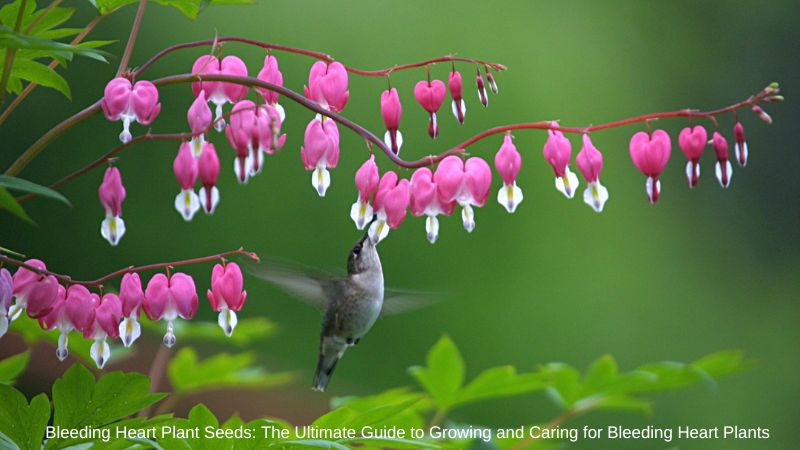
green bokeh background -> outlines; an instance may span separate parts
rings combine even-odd
[[[484,110],[475,96],[472,66],[464,65],[467,124],[458,127],[446,104],[441,115],[441,137],[433,143],[425,134],[426,114],[413,102],[412,86],[425,75],[423,68],[391,76],[403,102],[404,158],[414,158],[443,150],[492,125],[557,118],[565,125],[600,123],[643,113],[690,107],[712,109],[743,99],[772,81],[780,81],[789,101],[769,108],[776,122],[768,127],[747,111],[742,117],[751,151],[748,168],[735,167],[732,187],[723,191],[713,177],[713,151],[703,156],[700,186],[691,191],[685,186],[684,159],[676,145],[663,180],[663,196],[655,208],[646,203],[643,178],[629,161],[627,142],[638,126],[599,132],[592,138],[606,158],[602,179],[612,195],[603,214],[596,214],[579,199],[567,200],[554,189],[551,169],[540,156],[545,133],[530,131],[515,135],[524,162],[519,181],[526,199],[512,216],[493,201],[500,180],[496,176],[489,204],[476,212],[477,229],[468,236],[457,217],[442,220],[440,241],[433,247],[424,239],[424,221],[411,217],[380,246],[388,285],[446,292],[448,301],[426,309],[381,320],[359,346],[345,356],[326,395],[311,394],[307,387],[316,358],[319,318],[315,311],[248,277],[249,299],[242,316],[268,316],[280,325],[280,333],[257,350],[270,370],[301,370],[298,382],[281,390],[236,397],[216,405],[218,413],[270,414],[303,421],[326,409],[328,396],[371,393],[412,382],[404,369],[423,360],[426,351],[442,333],[449,333],[461,348],[471,374],[493,365],[513,364],[526,371],[543,362],[560,361],[583,367],[601,354],[613,353],[624,370],[652,360],[688,360],[725,348],[743,349],[759,363],[753,370],[721,381],[716,391],[702,387],[658,397],[653,418],[598,413],[575,423],[674,426],[734,425],[771,428],[772,438],[766,442],[726,441],[723,448],[793,448],[798,413],[800,246],[797,183],[797,87],[800,9],[796,1],[614,1],[610,2],[458,1],[318,1],[264,0],[257,6],[211,7],[192,23],[172,9],[150,4],[132,62],[134,66],[168,44],[222,35],[237,35],[330,53],[347,64],[363,68],[380,68],[452,53],[505,63],[509,70],[496,76],[501,91]],[[342,130],[342,156],[327,197],[320,200],[312,189],[298,153],[310,112],[286,100],[288,141],[281,154],[268,158],[264,172],[245,186],[237,185],[232,172],[233,152],[222,135],[212,135],[222,158],[221,203],[215,215],[184,223],[171,204],[179,189],[170,169],[177,147],[174,143],[143,143],[124,152],[119,163],[128,192],[123,214],[129,231],[118,248],[111,248],[98,234],[103,215],[96,192],[103,171],[94,171],[62,189],[74,208],[39,199],[25,204],[39,227],[27,226],[5,213],[0,218],[0,244],[45,259],[51,269],[90,279],[125,265],[186,258],[243,246],[262,254],[327,268],[343,268],[348,249],[359,236],[347,214],[356,195],[351,176],[367,155],[363,139]],[[73,101],[39,88],[0,130],[0,167],[5,167],[30,143],[63,118],[97,99],[115,67],[77,59],[65,74],[73,88]],[[97,117],[58,140],[21,175],[44,184],[86,164],[116,144],[120,126]],[[546,421],[558,412],[543,395],[456,410],[452,419],[499,427]],[[383,135],[378,99],[385,79],[352,76],[346,116]],[[162,113],[152,127],[155,132],[185,131],[185,111],[192,101],[189,86],[162,88]],[[130,6],[102,23],[92,37],[119,40],[110,50],[120,55],[135,8]],[[305,57],[278,53],[287,87],[301,91],[312,61]],[[206,50],[193,49],[167,57],[150,69],[149,77],[188,72],[194,59]],[[583,442],[575,448],[664,448],[676,445],[657,441]],[[241,55],[254,75],[261,67],[264,51],[230,43],[224,53]],[[492,159],[501,136],[476,144],[472,153]],[[207,288],[210,266],[190,268],[202,292]],[[65,2],[80,8],[74,23],[86,23],[94,12],[86,2]],[[683,441],[680,448],[721,449],[720,442]],[[676,137],[685,120],[655,122]],[[46,379],[58,362],[53,358],[38,367]],[[722,130],[730,139],[733,116],[720,117]],[[440,63],[431,72],[444,78],[450,65]],[[215,320],[204,302],[198,320]],[[393,168],[383,156],[377,159],[382,170]]]

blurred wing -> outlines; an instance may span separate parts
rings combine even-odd
[[[384,301],[381,313],[383,315],[392,315],[405,313],[430,306],[443,301],[444,297],[440,293],[413,291],[386,288],[384,294]]]
[[[324,273],[284,263],[269,261],[258,263],[242,263],[245,270],[255,276],[277,286],[295,298],[323,309],[327,304],[329,299],[329,293],[335,292],[337,281]]]

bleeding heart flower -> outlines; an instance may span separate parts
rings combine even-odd
[[[163,274],[156,274],[148,283],[145,292],[144,310],[150,320],[167,320],[167,330],[163,340],[165,346],[172,347],[176,341],[173,322],[179,317],[187,320],[193,318],[198,306],[198,299],[194,282],[191,277],[183,273],[175,273],[169,278]]]
[[[417,101],[429,114],[430,118],[429,120],[428,133],[430,137],[435,139],[439,134],[439,129],[437,117],[437,113],[443,103],[446,93],[446,88],[443,82],[439,80],[421,81],[416,84],[414,90],[414,96]]]
[[[488,97],[485,86],[484,81],[479,69],[478,68],[476,76],[476,83],[478,92],[478,96],[481,103],[484,107],[488,107]]]
[[[248,87],[234,83],[213,81],[199,81],[192,83],[193,94],[197,97],[201,91],[205,91],[208,100],[216,105],[216,113],[214,126],[217,131],[222,131],[225,127],[225,122],[222,118],[224,104],[237,102],[246,96]],[[245,77],[249,74],[245,63],[239,58],[235,56],[227,56],[221,62],[213,55],[203,55],[196,60],[192,68],[192,74],[208,75],[223,75]]]
[[[602,154],[593,144],[588,134],[583,134],[583,145],[581,150],[576,157],[577,164],[588,184],[583,196],[585,203],[590,206],[597,212],[602,212],[605,203],[609,197],[608,191],[600,182],[600,176],[603,166],[603,158]]]
[[[355,223],[358,230],[363,230],[373,217],[373,208],[370,203],[372,196],[377,190],[380,177],[374,155],[371,155],[369,159],[362,164],[355,174],[355,184],[359,193],[357,200],[351,207],[350,217]]]
[[[133,84],[126,78],[118,77],[113,79],[106,85],[101,103],[101,107],[107,119],[111,121],[123,121],[123,130],[119,137],[121,142],[126,143],[133,139],[129,130],[131,122],[135,121],[143,125],[149,125],[158,116],[161,106],[158,102],[158,90],[154,84],[145,80],[139,81]]]
[[[381,177],[375,197],[373,207],[376,213],[376,219],[370,226],[368,234],[373,244],[377,244],[387,236],[390,228],[395,229],[400,225],[406,216],[406,211],[408,207],[410,199],[409,184],[408,180],[398,180],[397,174],[393,172],[387,172]]]
[[[492,74],[487,69],[486,74],[486,78],[490,88],[493,94],[498,94],[499,90],[498,86]]]
[[[60,331],[56,353],[57,358],[63,362],[67,357],[69,353],[68,346],[68,333],[75,328],[67,313],[66,304],[66,289],[59,285],[57,297],[49,313],[39,319],[40,326],[45,330],[49,331],[55,328]]]
[[[97,294],[91,294],[95,305],[95,312],[94,321],[91,327],[84,333],[84,337],[95,340],[90,349],[90,354],[98,368],[102,369],[111,357],[110,347],[106,341],[107,338],[115,338],[119,337],[119,332],[120,320],[122,316],[122,304],[118,296],[109,292],[103,296],[101,300]]]
[[[121,283],[119,296],[122,306],[122,320],[119,326],[118,332],[125,347],[129,347],[141,336],[141,328],[138,321],[143,303],[145,298],[140,278],[137,273],[128,273],[123,276]]]
[[[686,157],[688,161],[686,167],[686,174],[689,186],[691,188],[695,187],[698,183],[700,172],[699,161],[703,153],[708,140],[707,133],[704,127],[700,126],[695,126],[682,129],[679,135],[679,146]]]
[[[253,172],[253,156],[255,152],[256,141],[258,134],[258,123],[256,115],[256,106],[251,100],[243,100],[236,103],[232,109],[229,126],[226,130],[226,134],[229,142],[236,152],[236,158],[234,162],[234,170],[236,177],[240,184],[245,184],[249,179],[251,172]]]
[[[452,111],[459,124],[463,124],[465,119],[466,109],[466,105],[462,96],[462,89],[463,83],[461,75],[458,71],[454,70],[449,75],[448,82],[450,93],[452,100]]]
[[[735,143],[734,149],[736,158],[740,166],[741,167],[745,167],[747,163],[748,155],[748,150],[747,143],[745,140],[745,136],[744,129],[741,123],[737,120],[736,124],[734,125]]]
[[[259,72],[257,76],[258,79],[277,86],[283,86],[283,75],[279,68],[278,60],[275,56],[268,54],[265,58],[263,67]],[[279,97],[278,93],[267,89],[257,88],[257,90],[264,99],[266,103],[274,108],[278,113],[282,122],[285,121],[285,109],[278,103]]]
[[[474,213],[472,206],[482,207],[487,201],[491,185],[492,174],[489,165],[482,159],[475,157],[470,158],[465,162],[457,156],[451,155],[442,160],[437,168],[433,178],[437,186],[441,199],[445,202],[456,201],[462,208],[462,219],[464,227],[468,232],[472,232],[475,227]]]
[[[199,157],[202,150],[202,146],[206,142],[205,135],[212,122],[212,113],[208,105],[207,100],[205,95],[205,91],[200,91],[187,112],[187,119],[191,130],[194,135],[191,140],[193,152],[195,157]]]
[[[397,90],[392,88],[384,91],[381,95],[381,114],[387,129],[384,138],[386,145],[396,154],[398,155],[403,142],[403,138],[402,134],[399,130],[399,125],[402,114],[402,107]]]
[[[337,167],[339,157],[339,132],[335,121],[318,116],[309,123],[305,131],[304,144],[300,152],[305,170],[313,170],[311,183],[321,198],[324,196],[330,184],[330,172],[326,169]]]
[[[521,157],[513,142],[513,135],[507,134],[504,139],[503,143],[495,156],[495,167],[503,180],[504,186],[499,190],[497,198],[498,202],[510,213],[514,212],[523,199],[523,193],[516,183],[516,179],[521,166]]]
[[[201,185],[198,197],[201,206],[206,214],[213,214],[219,201],[219,191],[216,185],[220,169],[220,163],[214,146],[209,142],[204,144],[202,152],[198,161],[198,173]]]
[[[9,309],[10,309],[13,297],[13,280],[9,271],[4,268],[0,268],[0,338],[7,332],[9,323],[8,314]]]
[[[181,192],[176,196],[174,204],[176,209],[186,221],[190,221],[201,206],[197,195],[194,191],[194,187],[198,174],[198,162],[192,152],[191,143],[185,142],[181,144],[178,154],[173,163],[173,170],[181,188]]]
[[[552,167],[556,176],[555,181],[556,188],[568,198],[573,198],[575,193],[579,186],[579,182],[577,176],[569,170],[569,165],[571,158],[571,144],[561,131],[550,129],[548,132],[548,138],[545,144],[543,152],[545,159]],[[552,122],[551,125],[557,128],[558,122]]]
[[[418,217],[422,215],[427,215],[425,227],[427,240],[432,244],[436,242],[438,238],[439,228],[438,215],[443,214],[448,216],[452,214],[455,208],[456,202],[451,200],[445,200],[441,198],[434,176],[430,169],[422,167],[416,170],[412,175],[410,183],[410,209],[413,216]]]
[[[126,190],[122,182],[121,175],[119,169],[115,167],[110,167],[106,169],[103,180],[98,190],[99,199],[105,211],[106,216],[101,225],[101,236],[109,242],[112,246],[116,246],[124,235],[126,231],[125,223],[121,216],[122,212],[122,204],[126,197]]]
[[[250,131],[256,134],[250,138],[253,142],[251,176],[257,175],[261,170],[263,166],[263,154],[273,154],[285,144],[286,137],[285,134],[281,135],[282,119],[278,110],[269,105],[260,105],[256,110],[256,127]]]
[[[218,319],[218,323],[227,336],[231,336],[238,321],[236,312],[242,309],[247,297],[247,292],[243,290],[243,278],[242,273],[239,267],[236,263],[228,263],[224,265],[216,264],[212,270],[211,283],[211,289],[207,290],[207,295],[213,309],[219,313]]]
[[[334,112],[341,112],[344,108],[349,98],[347,69],[341,63],[335,62],[328,64],[322,61],[317,61],[312,66],[309,75],[308,85],[304,87],[306,97],[310,98],[316,102],[321,106]]]
[[[712,146],[715,151],[717,159],[715,166],[715,173],[720,185],[724,188],[729,187],[733,173],[733,168],[729,160],[729,156],[728,152],[729,148],[727,141],[719,132],[714,132],[712,140]]]
[[[29,316],[35,320],[48,314],[57,298],[59,283],[54,275],[43,275],[21,266],[13,276],[13,292],[15,299],[14,305],[10,306],[8,313],[9,321],[16,320],[24,310]],[[43,271],[47,270],[46,266],[42,261],[35,259],[30,259],[24,262],[30,266],[35,267]]]
[[[669,159],[671,152],[671,141],[669,136],[664,130],[657,130],[652,133],[652,137],[645,132],[637,132],[632,138],[629,145],[630,155],[635,166],[647,177],[646,186],[647,195],[651,204],[655,204],[660,195],[661,185],[659,178],[665,167]]]

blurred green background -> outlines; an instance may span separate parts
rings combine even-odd
[[[629,161],[627,143],[638,126],[599,132],[592,138],[606,158],[602,180],[612,194],[603,214],[596,214],[578,198],[567,200],[553,187],[552,171],[540,156],[545,134],[533,131],[515,134],[524,162],[519,181],[526,199],[512,216],[494,201],[500,179],[496,177],[489,204],[476,212],[477,230],[468,236],[457,217],[443,219],[439,242],[433,247],[424,238],[424,221],[410,217],[380,245],[387,282],[391,286],[447,292],[448,301],[405,315],[384,318],[340,364],[328,393],[315,395],[308,389],[318,347],[319,316],[313,309],[248,276],[249,299],[242,316],[268,316],[280,325],[280,333],[258,350],[270,370],[301,370],[295,385],[275,391],[227,396],[213,405],[217,414],[274,415],[302,422],[325,410],[329,396],[370,393],[412,382],[405,368],[423,361],[425,352],[443,332],[450,334],[462,350],[471,375],[486,367],[508,363],[525,370],[553,360],[583,366],[604,353],[613,353],[624,370],[654,360],[689,360],[720,349],[741,348],[759,363],[754,369],[722,381],[717,391],[700,387],[659,397],[654,418],[602,413],[578,420],[576,424],[677,425],[767,427],[773,431],[769,442],[726,441],[723,448],[793,448],[798,408],[800,223],[796,175],[800,160],[795,143],[800,111],[794,98],[800,67],[800,9],[796,1],[621,1],[599,2],[370,1],[264,0],[257,6],[211,7],[192,23],[172,9],[150,4],[132,60],[134,67],[163,47],[182,41],[234,35],[327,52],[351,66],[375,69],[452,53],[504,63],[509,71],[495,75],[501,90],[484,110],[477,101],[472,66],[464,65],[467,124],[458,127],[446,103],[440,116],[441,137],[432,143],[426,134],[426,115],[412,98],[413,83],[424,77],[424,68],[391,76],[403,102],[404,158],[414,158],[445,149],[492,125],[558,118],[567,126],[600,123],[639,114],[687,107],[712,109],[744,99],[772,81],[779,81],[789,101],[769,108],[776,122],[768,127],[747,111],[742,116],[751,152],[747,168],[735,166],[732,187],[723,191],[713,176],[713,151],[705,152],[699,187],[688,190],[676,135],[686,120],[657,122],[673,135],[673,157],[662,180],[663,194],[656,208],[646,202],[643,177]],[[123,210],[128,231],[118,248],[111,248],[98,234],[103,213],[96,196],[103,171],[97,169],[62,189],[74,208],[39,199],[24,205],[39,224],[31,228],[4,212],[0,221],[0,245],[43,258],[50,268],[85,280],[127,265],[193,257],[243,246],[260,254],[326,268],[343,268],[347,252],[359,235],[347,214],[356,195],[351,176],[367,155],[362,138],[342,130],[342,156],[326,198],[317,198],[297,154],[311,113],[285,99],[287,144],[281,154],[268,158],[264,172],[245,186],[237,185],[232,172],[233,152],[221,134],[211,135],[222,159],[221,203],[215,215],[185,223],[172,206],[178,187],[171,169],[177,143],[143,143],[124,152],[119,164],[129,194]],[[38,89],[0,130],[0,167],[5,167],[46,129],[98,98],[116,66],[77,59],[65,73],[73,89],[72,103],[53,91]],[[120,126],[98,117],[61,138],[20,175],[46,184],[84,165],[116,144]],[[551,419],[557,411],[544,396],[534,395],[520,400],[489,403],[454,413],[453,420],[509,427]],[[344,114],[383,136],[378,100],[386,80],[351,76],[351,99]],[[189,85],[161,89],[162,113],[152,127],[155,132],[183,131],[191,97]],[[100,24],[92,38],[120,40],[109,50],[120,55],[136,7],[128,7]],[[287,86],[301,91],[312,61],[306,57],[277,53]],[[208,49],[192,49],[169,56],[150,69],[149,77],[188,72],[194,59]],[[264,51],[230,43],[224,53],[242,56],[254,76],[261,67]],[[34,379],[49,380],[58,364],[47,349]],[[492,159],[503,138],[499,136],[476,145],[470,152]],[[663,448],[675,445],[656,441],[613,442],[614,448]],[[86,23],[95,12],[87,2],[64,2],[79,9],[74,24]],[[191,267],[202,293],[206,290],[211,266]],[[720,442],[679,442],[682,448],[720,449]],[[140,345],[141,370],[146,370],[155,346]],[[575,448],[608,448],[609,442],[581,441]],[[721,128],[730,139],[733,117],[721,117]],[[435,65],[432,76],[445,78],[450,64]],[[198,320],[216,320],[204,301]],[[394,168],[383,156],[378,159],[382,171]]]

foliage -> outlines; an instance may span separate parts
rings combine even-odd
[[[30,359],[30,351],[25,351],[0,361],[0,384],[13,384],[25,369]]]
[[[155,3],[176,8],[190,19],[194,19],[208,6],[212,4],[216,5],[237,4],[253,4],[257,0],[154,0]],[[98,10],[103,15],[111,13],[124,6],[131,4],[138,3],[140,0],[89,0]]]
[[[96,380],[84,366],[76,364],[53,384],[53,425],[71,428],[89,427],[107,429],[162,429],[154,438],[112,438],[107,442],[97,439],[49,439],[43,447],[47,450],[63,449],[84,442],[93,442],[92,449],[132,448],[176,449],[259,449],[263,448],[300,449],[311,448],[346,449],[355,446],[368,449],[391,448],[461,448],[474,444],[467,441],[436,441],[428,439],[362,437],[359,431],[364,427],[396,427],[400,429],[422,428],[446,420],[445,413],[463,405],[545,390],[564,411],[564,417],[605,409],[651,413],[651,406],[644,394],[659,391],[680,389],[701,382],[713,382],[719,377],[741,370],[749,365],[740,352],[730,351],[716,353],[689,363],[663,362],[648,364],[629,372],[620,372],[614,359],[607,355],[598,359],[583,373],[564,363],[546,364],[531,372],[519,373],[511,366],[488,368],[467,382],[465,361],[450,337],[444,336],[429,350],[425,365],[409,368],[421,389],[396,388],[371,396],[333,399],[333,410],[315,420],[311,426],[320,429],[353,429],[359,434],[355,437],[321,439],[303,436],[295,426],[277,419],[265,418],[247,422],[236,416],[222,422],[205,405],[197,404],[184,419],[167,416],[127,419],[131,415],[154,404],[165,395],[149,393],[148,378],[138,373],[111,372]],[[286,374],[269,375],[253,366],[253,354],[233,355],[221,354],[200,361],[193,349],[185,349],[178,353],[169,368],[169,378],[177,394],[250,383],[250,388],[285,381]],[[41,393],[28,403],[23,395],[10,386],[0,385],[0,442],[11,448],[40,449],[45,426],[51,418],[47,394]],[[519,441],[494,439],[487,448],[505,448]],[[5,365],[20,366],[20,360],[0,363],[0,375]],[[209,440],[207,433],[215,433],[217,437]],[[171,429],[172,433],[161,435],[164,429]]]

